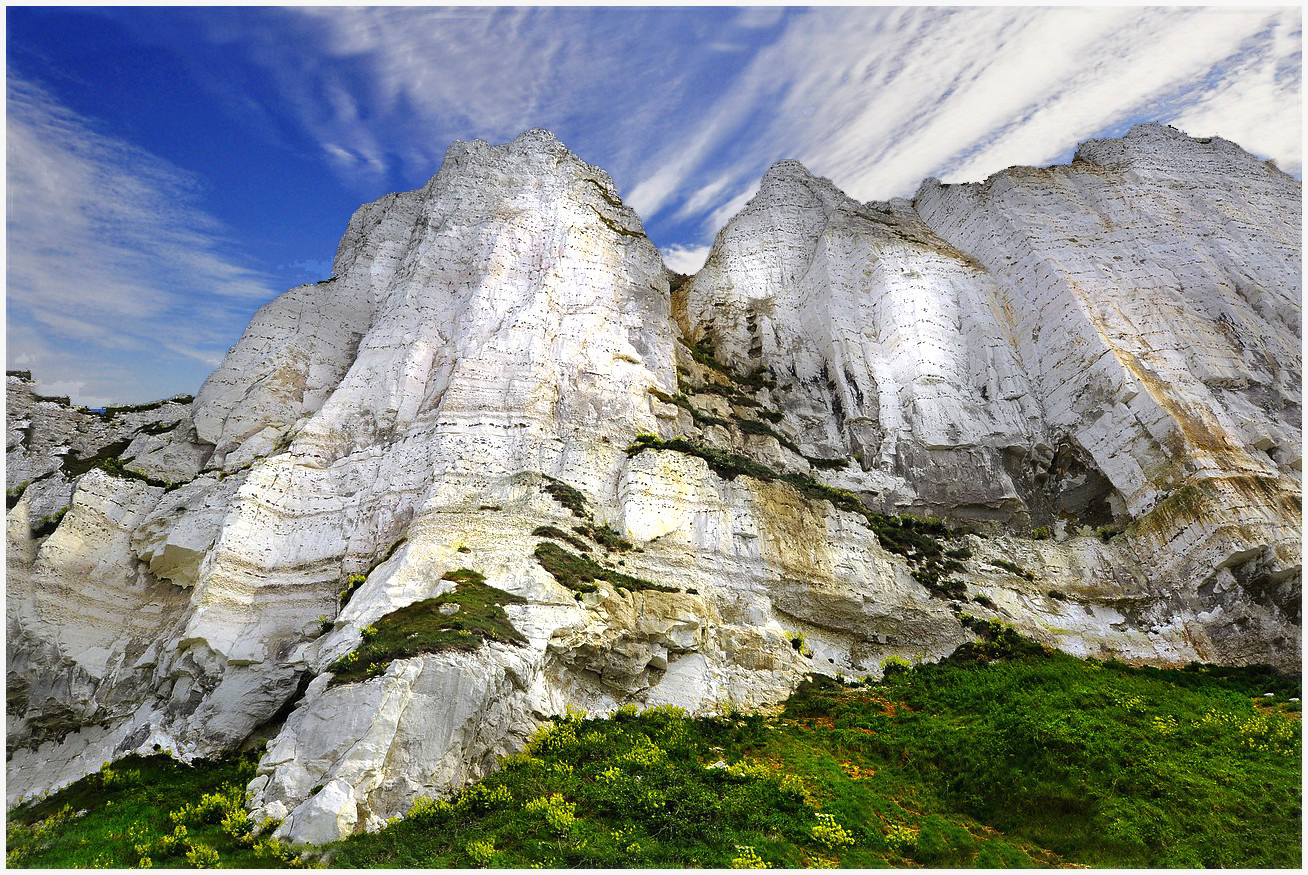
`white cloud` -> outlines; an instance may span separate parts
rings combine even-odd
[[[723,175],[703,186],[686,200],[676,214],[676,219],[683,219],[690,216],[695,215],[714,202],[715,198],[732,180],[732,175]]]
[[[683,274],[694,274],[702,267],[706,260],[710,250],[708,245],[686,247],[674,245],[665,249],[662,253],[665,264],[675,272]]]
[[[1077,142],[1134,121],[1167,120],[1197,135],[1220,134],[1295,171],[1300,167],[1300,15],[1297,10],[1184,8],[813,9],[791,17],[779,39],[758,51],[749,68],[727,87],[706,114],[741,111],[742,100],[766,109],[766,120],[722,146],[737,167],[759,167],[793,156],[861,200],[911,195],[926,176],[972,182],[1013,164],[1047,164],[1069,155]],[[719,153],[707,153],[676,168],[692,194],[675,217],[704,216],[704,232],[712,234],[748,199],[733,186],[720,185]],[[662,196],[677,198],[676,186]]]
[[[1293,170],[1300,167],[1300,12],[1293,8],[1137,7],[834,7],[703,12],[691,9],[332,8],[269,11],[255,28],[234,12],[212,25],[208,43],[251,60],[278,97],[255,111],[268,119],[287,117],[317,146],[324,162],[365,197],[424,179],[434,171],[451,140],[476,137],[500,143],[531,127],[549,127],[583,158],[606,168],[655,236],[690,247],[704,243],[747,200],[764,168],[778,160],[795,157],[860,200],[910,195],[925,176],[974,181],[1012,164],[1046,164],[1069,155],[1078,141],[1148,120],[1169,121],[1197,135],[1220,134]],[[196,64],[217,95],[232,91],[225,65]]]
[[[1153,105],[1170,100],[1192,102],[1205,92],[1196,90],[1197,85],[1239,51],[1247,40],[1256,39],[1274,20],[1276,13],[1250,11],[1239,15],[1212,14],[1201,9],[1181,17],[1155,10],[1137,29],[1138,40],[1103,58],[1096,74],[1074,77],[1061,92],[1040,106],[1037,111],[947,175],[956,180],[976,180],[1014,163],[1044,164],[1054,160],[1076,142],[1135,116],[1149,113]],[[1285,129],[1285,118],[1264,118],[1276,128]]]
[[[1283,18],[1273,23],[1271,40],[1257,46],[1248,57],[1233,65],[1216,86],[1166,120],[1193,136],[1221,135],[1256,154],[1275,158],[1282,170],[1297,174],[1302,172],[1302,106],[1298,69],[1285,60],[1294,58],[1302,39],[1300,22]]]
[[[319,144],[345,182],[378,186],[392,170],[424,178],[434,172],[452,140],[478,138],[501,143],[532,127],[548,127],[574,148],[585,146],[568,135],[583,130],[588,142],[604,143],[608,155],[584,154],[613,173],[638,167],[648,174],[650,152],[663,144],[685,84],[665,51],[647,41],[649,30],[670,27],[659,12],[533,9],[303,7],[288,11],[280,23],[300,50],[288,52],[271,45],[244,46],[256,62],[270,69],[270,80],[283,92],[284,107]],[[658,183],[651,183],[640,197],[657,194]]]
[[[627,204],[646,220],[656,215],[664,202],[682,183],[682,175],[676,164],[662,167],[651,176],[637,184],[626,198]]]
[[[1243,88],[1266,96],[1236,109],[1233,101],[1211,96],[1206,81],[1252,42],[1270,43],[1269,26],[1285,31],[1297,23],[1298,13],[1289,10],[1135,9],[977,9],[957,10],[901,9],[878,17],[863,10],[814,10],[795,19],[783,38],[758,54],[748,75],[780,95],[771,122],[755,141],[775,159],[790,153],[861,200],[911,194],[923,177],[934,175],[956,180],[976,179],[1015,163],[1047,163],[1070,151],[1077,141],[1147,112],[1162,100],[1214,106],[1210,124],[1256,131],[1267,144],[1294,148],[1278,159],[1297,165],[1297,114],[1275,111],[1276,96],[1268,95],[1269,71],[1294,55],[1298,40],[1282,39],[1276,50],[1252,54],[1244,68],[1230,71],[1225,89],[1235,96]],[[1279,79],[1279,94],[1299,91],[1298,63]]]
[[[761,179],[752,183],[740,191],[730,200],[720,204],[707,216],[702,225],[703,230],[712,234],[725,225],[727,221],[742,209],[746,204],[759,190]]]
[[[81,385],[88,404],[116,400],[141,400],[197,389],[209,370],[184,360],[211,364],[224,352],[255,308],[273,294],[262,277],[221,251],[222,226],[194,205],[198,186],[193,178],[147,152],[96,132],[87,120],[62,107],[41,89],[12,75],[8,79],[7,153],[8,241],[7,286],[9,349],[26,357],[40,386]]]

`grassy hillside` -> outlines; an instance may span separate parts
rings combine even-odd
[[[706,866],[710,867],[1045,866],[1075,863],[1097,866],[1298,866],[1301,854],[1299,682],[1261,669],[1141,669],[1053,654],[1003,629],[984,625],[985,642],[965,646],[943,664],[893,668],[883,683],[854,685],[820,677],[802,686],[778,716],[741,715],[690,720],[674,709],[624,710],[607,720],[570,716],[547,729],[495,774],[449,799],[423,802],[385,830],[314,851],[335,867],[437,867]],[[275,866],[295,862],[294,854],[250,836],[235,803],[254,766],[249,760],[191,768],[162,759],[118,764],[35,806],[9,813],[9,863],[21,866],[139,865],[142,856],[159,865]]]

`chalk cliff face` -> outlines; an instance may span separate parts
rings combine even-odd
[[[293,289],[264,307],[197,396],[143,411],[84,412],[35,396],[24,376],[9,376],[9,802],[68,782],[125,752],[164,750],[189,759],[267,742],[251,797],[255,816],[282,818],[279,834],[315,843],[381,824],[413,803],[483,773],[568,705],[604,712],[627,702],[677,704],[698,712],[778,703],[807,671],[876,676],[885,657],[938,658],[972,637],[968,616],[1001,620],[1070,652],[1162,664],[1199,660],[1298,667],[1300,640],[1300,185],[1232,144],[1145,125],[1121,139],[1085,143],[1070,166],[1010,169],[978,185],[925,184],[914,199],[861,205],[792,161],[771,168],[757,196],[721,231],[706,265],[693,279],[670,273],[607,177],[539,130],[501,146],[459,142],[427,186],[364,205],[350,221],[329,280]],[[464,587],[463,568],[507,594],[504,612],[519,638],[389,660],[365,680],[334,684],[332,667],[397,609]],[[948,527],[900,515],[944,516]]]

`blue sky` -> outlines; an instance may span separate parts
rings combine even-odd
[[[435,172],[452,140],[478,138],[501,143],[532,127],[550,128],[579,156],[608,170],[672,268],[694,271],[719,228],[750,196],[770,163],[795,157],[860,200],[910,196],[924,177],[973,182],[1009,165],[1066,162],[1079,140],[1122,133],[1135,121],[1167,121],[1196,136],[1221,135],[1300,174],[1301,13],[1298,8],[696,8],[692,9],[468,8],[8,8],[7,13],[7,367],[32,369],[41,389],[94,406],[196,391],[259,306],[292,285],[326,276],[340,235],[354,207],[392,191],[418,187]]]

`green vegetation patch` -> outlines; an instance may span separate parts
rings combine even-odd
[[[539,563],[563,586],[579,594],[597,591],[594,581],[602,580],[631,591],[653,590],[663,592],[680,592],[677,588],[657,584],[612,570],[587,558],[570,553],[553,543],[545,542],[538,544],[533,554]]]
[[[655,388],[649,388],[649,393],[662,402],[673,404],[687,411],[691,416],[696,426],[701,428],[712,425],[716,425],[726,428],[730,428],[731,424],[729,420],[710,414],[695,407],[686,395],[680,392],[675,395],[670,395]]]
[[[561,481],[546,475],[543,488],[551,497],[577,517],[583,519],[589,519],[589,514],[583,494],[575,488]]]
[[[992,560],[995,565],[1017,576],[1030,581],[1036,580],[1037,576],[1032,572],[1008,560],[1001,559]]]
[[[354,682],[381,675],[392,661],[427,653],[452,650],[474,650],[487,640],[520,645],[527,641],[511,624],[503,608],[507,604],[522,604],[525,599],[485,584],[484,576],[470,569],[459,569],[445,574],[442,578],[457,583],[454,589],[437,597],[417,602],[388,613],[363,630],[363,640],[359,647],[332,663],[327,670],[333,673],[332,686]]]
[[[384,554],[374,560],[365,572],[346,575],[337,589],[337,616],[348,605],[354,595],[380,565],[389,560],[407,541],[407,537],[402,536],[390,545]],[[321,631],[323,635],[333,627],[334,621],[326,616],[319,618]],[[462,547],[459,552],[466,552]]]
[[[623,207],[621,199],[613,194],[597,179],[590,177],[583,177],[583,181],[589,182],[593,184],[601,197],[614,207]]]
[[[697,394],[713,394],[725,398],[733,404],[753,408],[761,408],[762,404],[758,401],[733,388],[714,383],[706,383],[692,390]]]
[[[797,455],[803,455],[798,446],[765,423],[752,420],[740,420],[737,424],[743,433],[748,434],[766,436],[774,438],[779,444]]]
[[[776,387],[776,380],[765,368],[759,367],[743,375],[717,359],[714,342],[711,338],[707,337],[690,347],[691,355],[697,363],[721,373],[736,384],[755,390],[766,388],[770,389]]]
[[[367,574],[351,574],[346,576],[338,592],[338,611],[345,608],[353,596],[366,581],[368,576]]]
[[[606,550],[613,552],[627,552],[634,548],[633,543],[625,538],[617,531],[606,524],[574,527],[574,531],[585,534]]]
[[[104,446],[94,454],[84,459],[78,456],[75,451],[71,450],[64,456],[61,467],[65,476],[70,479],[78,477],[103,464],[110,459],[119,459],[131,443],[131,439],[125,439]]]
[[[446,799],[419,799],[406,819],[375,835],[354,837],[331,848],[332,867],[450,868],[471,866],[572,868],[713,867],[858,865],[857,835],[838,817],[815,807],[800,776],[775,771],[770,762],[742,756],[742,751],[757,747],[769,733],[762,717],[691,721],[680,709],[665,707],[640,712],[628,705],[610,719],[587,719],[575,714],[539,731],[523,754],[508,758],[496,774]]]
[[[48,536],[55,531],[69,509],[67,505],[57,511],[40,517],[30,529],[32,538],[36,539]]]
[[[608,525],[587,525],[573,526],[573,533],[566,532],[554,526],[548,525],[539,526],[532,531],[533,536],[551,538],[565,543],[582,552],[592,552],[590,545],[579,536],[588,537],[608,552],[626,552],[634,549],[634,544]]]
[[[140,428],[139,431],[147,435],[156,436],[171,432],[177,429],[182,422],[179,420],[171,423],[165,423],[158,421],[152,422]]]
[[[533,530],[532,535],[536,537],[546,537],[564,542],[583,552],[591,552],[590,546],[580,538],[573,534],[564,531],[554,526],[542,525]]]
[[[6,504],[7,510],[12,510],[19,502],[31,482],[30,480],[24,480],[15,487],[6,490]]]
[[[887,673],[885,683],[859,691],[824,681],[801,688],[787,706],[786,716],[805,722],[823,747],[855,763],[893,771],[949,810],[974,819],[1012,839],[1041,846],[1070,862],[1105,867],[1294,867],[1301,860],[1300,723],[1285,693],[1298,697],[1300,682],[1260,667],[1215,670],[1197,665],[1186,670],[1141,669],[1110,662],[1082,661],[1044,648],[992,623],[988,639],[963,647],[943,663]]]
[[[637,238],[641,238],[646,236],[642,231],[633,231],[618,224],[608,217],[592,206],[592,210],[604,225],[621,236]]]
[[[506,758],[495,773],[447,798],[417,800],[405,820],[324,848],[334,868],[449,868],[476,866],[525,868],[824,867],[1297,867],[1301,857],[1301,795],[1300,680],[1263,667],[1132,668],[1115,662],[1082,661],[1043,647],[1000,625],[966,619],[982,637],[937,665],[888,664],[884,681],[852,684],[817,676],[800,685],[779,717],[739,714],[693,719],[676,709],[624,707],[607,720],[572,713],[539,731],[522,754]],[[67,867],[161,865],[285,866],[296,859],[278,847],[260,849],[233,803],[253,773],[252,760],[186,766],[161,758],[130,759],[8,817],[10,866]]]
[[[656,388],[650,388],[648,392],[662,402],[673,404],[689,412],[695,425],[700,428],[715,425],[729,429],[733,427],[738,428],[744,435],[757,435],[771,437],[777,440],[779,444],[797,455],[803,455],[798,446],[765,422],[739,417],[730,420],[705,412],[694,406],[686,394],[680,392],[675,395],[669,395]],[[727,398],[734,403],[757,408],[761,406],[758,402],[728,388],[711,383],[693,390],[697,394],[715,394]],[[765,417],[774,423],[780,422],[782,417]],[[834,463],[833,467],[844,467],[844,461]],[[816,460],[820,468],[825,460]],[[763,411],[755,411],[762,415]]]
[[[139,481],[153,487],[162,488],[166,491],[172,491],[184,485],[185,481],[177,482],[160,480],[130,469],[126,467],[126,462],[121,458],[116,457],[103,460],[99,467],[111,476],[121,479],[127,479]]]
[[[266,836],[275,823],[264,824],[264,837],[256,837],[243,805],[245,785],[255,776],[255,760],[252,755],[225,761],[199,761],[189,766],[165,756],[144,757],[132,756],[110,765],[43,800],[10,810],[6,821],[8,867],[37,868],[99,868],[196,867],[283,868],[303,865],[297,855]]]

